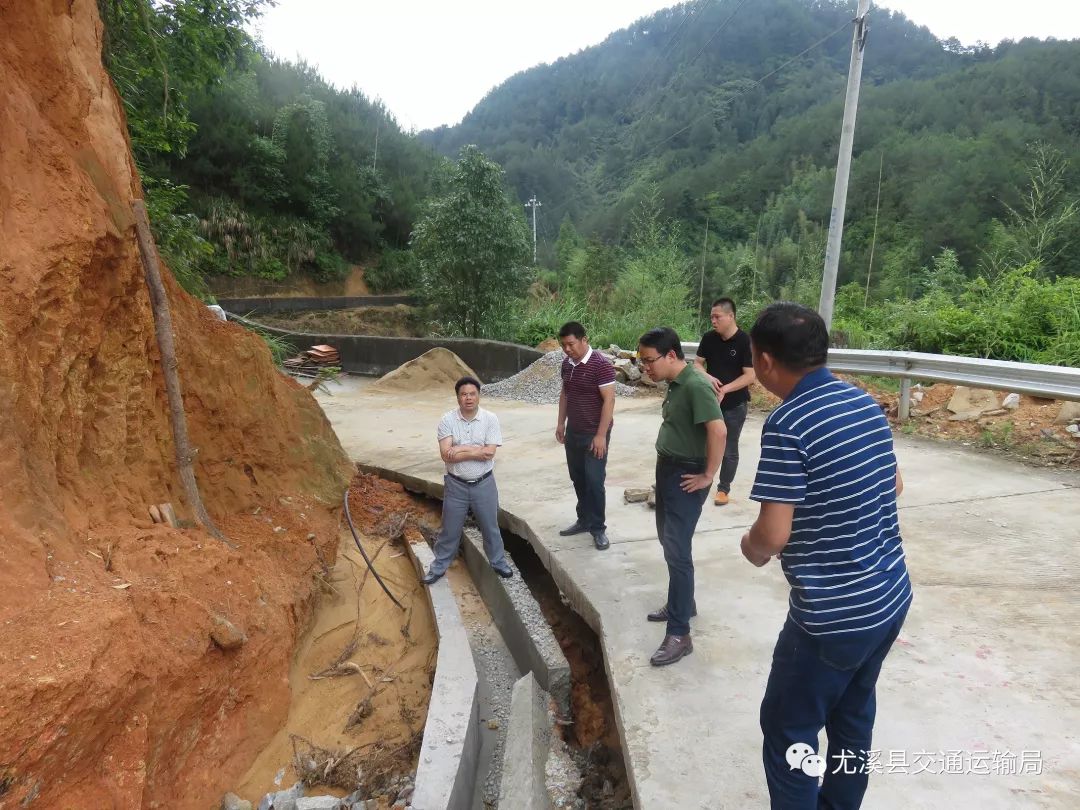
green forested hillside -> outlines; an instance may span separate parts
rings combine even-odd
[[[762,303],[782,296],[815,305],[819,296],[855,0],[694,0],[651,16],[579,53],[517,74],[492,91],[459,125],[416,135],[403,133],[388,111],[356,92],[330,87],[309,67],[269,60],[244,31],[268,0],[98,0],[106,28],[104,56],[125,104],[157,239],[173,271],[193,290],[210,274],[248,274],[274,279],[296,272],[329,279],[355,261],[372,259],[368,279],[379,289],[415,289],[428,300],[431,329],[536,343],[569,318],[586,319],[597,339],[632,343],[643,328],[663,321],[696,338],[709,300],[722,293],[738,299],[747,321]],[[837,296],[837,339],[858,344],[1080,365],[1080,42],[1025,41],[986,48],[939,41],[898,14],[871,11]],[[520,265],[523,208],[497,200],[498,170],[520,201],[539,197],[539,263],[530,272]],[[439,299],[449,272],[460,288],[498,291],[478,317]],[[475,218],[440,217],[463,200],[486,213]],[[460,255],[462,245],[479,245],[483,256]]]
[[[458,126],[424,133],[425,140],[449,155],[463,143],[475,143],[502,164],[522,200],[537,194],[550,245],[565,215],[581,233],[608,241],[625,242],[632,210],[644,199],[657,192],[665,214],[681,222],[688,245],[702,245],[706,218],[719,249],[709,275],[722,274],[725,250],[748,244],[759,254],[766,285],[774,289],[793,284],[792,244],[818,237],[828,223],[854,3],[828,0],[701,0],[672,8],[614,34],[599,46],[514,76],[489,94]],[[1080,43],[1027,41],[988,49],[942,43],[898,14],[874,9],[866,54],[841,280],[862,278],[869,263],[880,168],[882,177],[876,264],[889,276],[916,271],[944,248],[953,249],[963,267],[974,271],[998,220],[1020,203],[1035,140],[1054,146],[1070,163],[1063,185],[1075,188],[1080,160]],[[1080,262],[1062,254],[1046,269],[1056,273],[1080,273]]]
[[[326,280],[347,270],[347,262],[365,260],[388,248],[406,247],[421,200],[429,193],[432,172],[440,162],[432,151],[401,130],[389,112],[357,91],[331,87],[309,66],[268,59],[245,31],[245,22],[259,15],[267,0],[175,0],[166,4],[140,0],[98,0],[106,32],[103,55],[125,104],[134,154],[141,170],[157,239],[173,271],[189,289],[200,289],[204,276],[249,274],[277,280],[290,273],[307,273]]]

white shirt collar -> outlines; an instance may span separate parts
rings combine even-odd
[[[569,358],[571,365],[575,366],[587,364],[593,352],[593,349],[590,345],[590,348],[582,359],[582,360],[576,363],[571,359]]]
[[[456,411],[456,412],[460,420],[464,422],[469,422],[476,421],[480,419],[482,415],[482,408],[478,407],[476,414],[472,419],[467,418],[462,412],[460,406]]]

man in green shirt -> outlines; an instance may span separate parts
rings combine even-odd
[[[709,381],[685,361],[680,338],[674,330],[667,327],[657,327],[645,333],[639,340],[638,360],[653,381],[668,381],[668,390],[662,408],[663,419],[656,442],[656,525],[669,575],[667,603],[647,617],[651,621],[668,623],[664,640],[649,662],[657,667],[674,663],[693,651],[688,622],[695,613],[692,539],[701,511],[724,455],[727,432],[722,411]]]

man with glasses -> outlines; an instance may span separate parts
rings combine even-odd
[[[669,575],[667,603],[647,617],[649,621],[666,622],[665,639],[649,661],[654,666],[673,664],[693,651],[688,620],[696,613],[694,594],[694,569],[692,557],[692,540],[701,511],[723,457],[727,433],[720,405],[708,380],[685,360],[679,336],[672,328],[656,327],[639,338],[638,359],[653,381],[667,381],[668,389],[662,407],[663,419],[656,442],[656,525]]]
[[[555,436],[565,447],[568,470],[577,496],[576,521],[558,533],[564,537],[587,532],[592,535],[595,548],[600,551],[609,548],[605,519],[606,504],[605,487],[607,452],[613,418],[616,379],[613,365],[605,356],[591,348],[583,326],[574,320],[561,326],[559,337],[565,356],[561,368],[562,385]]]
[[[495,450],[502,444],[500,424],[495,414],[480,407],[480,382],[466,375],[454,384],[459,408],[447,412],[439,423],[437,434],[440,455],[446,466],[441,528],[434,544],[434,559],[422,581],[429,586],[442,577],[457,554],[466,517],[471,508],[482,534],[485,553],[492,567],[501,577],[510,578],[513,572],[506,558],[503,541],[498,523],[498,492],[493,475]]]
[[[739,463],[739,440],[746,418],[750,399],[749,386],[755,381],[750,338],[737,324],[735,302],[729,298],[720,298],[712,303],[710,319],[713,328],[701,337],[695,361],[697,368],[705,374],[715,392],[722,411],[727,431],[727,442],[714,500],[715,505],[722,506],[729,502],[729,494]]]

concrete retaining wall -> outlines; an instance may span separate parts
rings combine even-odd
[[[543,564],[572,609],[585,621],[596,634],[602,638],[604,633],[599,613],[559,560],[550,554],[527,522],[512,513],[500,510],[500,524],[511,530],[515,534],[527,540],[540,558]]]
[[[460,338],[419,338],[351,335],[320,335],[292,332],[263,325],[236,315],[227,309],[230,319],[255,326],[269,333],[282,336],[299,351],[321,344],[331,345],[340,352],[342,370],[352,373],[381,376],[436,347],[442,347],[451,350],[476,372],[482,383],[493,382],[513,375],[544,355],[541,351],[520,345],[496,341]]]
[[[435,677],[423,737],[411,806],[415,810],[471,810],[476,781],[480,747],[478,716],[478,681],[470,645],[453,593],[444,577],[426,590],[433,613],[439,638]],[[427,569],[434,556],[426,544],[405,544],[419,573]]]
[[[266,297],[218,298],[216,303],[228,312],[241,315],[319,310],[333,310],[359,307],[390,306],[401,304],[411,305],[416,302],[413,296],[400,294],[357,296],[298,297]]]
[[[483,550],[482,539],[475,529],[465,529],[462,547],[466,563],[474,583],[480,593],[520,671],[533,674],[541,687],[551,694],[564,718],[569,716],[571,680],[570,666],[531,593],[518,575],[505,581],[492,570]],[[380,466],[358,463],[357,469],[401,484],[408,489],[438,499],[443,498],[443,486],[436,482]],[[501,508],[499,514],[500,525],[523,537],[532,533],[525,523]]]
[[[503,579],[491,568],[483,549],[482,537],[478,529],[465,529],[462,546],[466,563],[475,585],[480,593],[520,671],[534,676],[538,684],[556,700],[562,717],[570,717],[571,672],[569,664],[537,602],[519,575],[511,579]]]

